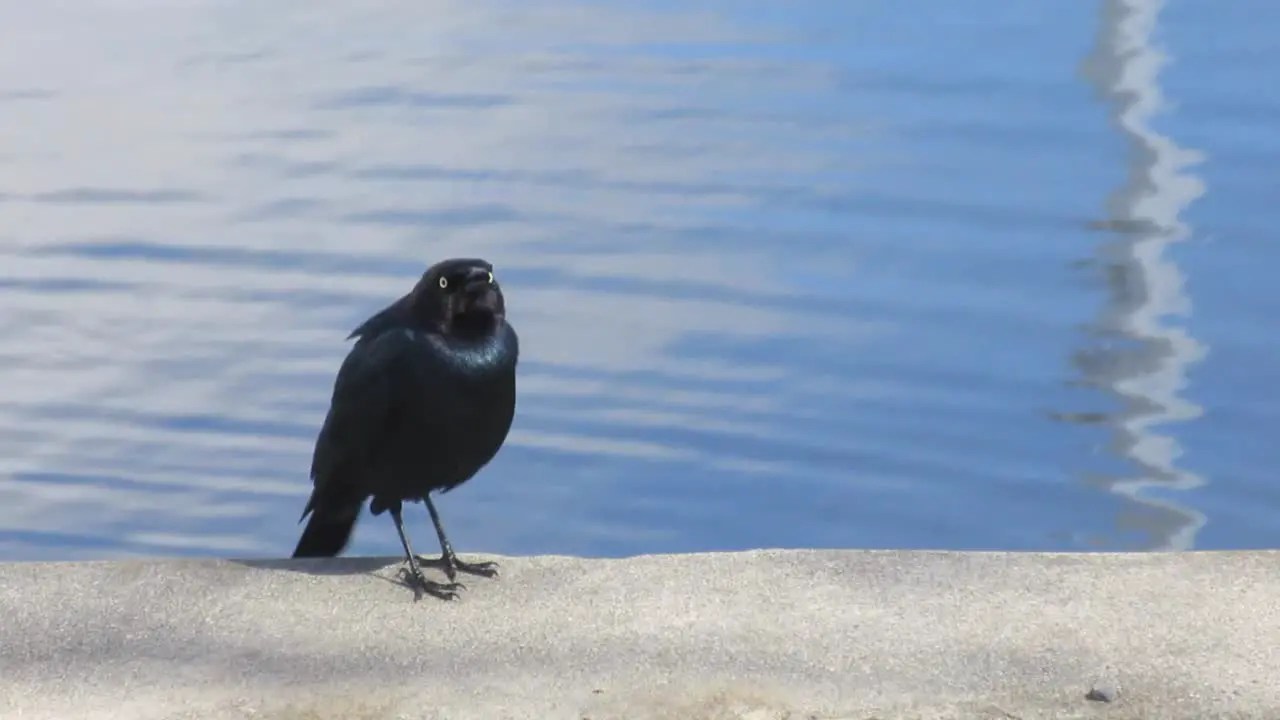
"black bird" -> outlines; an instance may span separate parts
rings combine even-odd
[[[316,441],[310,473],[315,486],[299,522],[311,515],[292,557],[333,557],[344,551],[366,499],[374,516],[389,510],[408,560],[408,580],[421,592],[452,600],[463,586],[455,581],[458,571],[489,577],[497,575],[496,563],[465,563],[456,558],[429,494],[433,491],[447,492],[470,479],[496,455],[507,437],[515,411],[518,338],[505,316],[505,300],[490,263],[481,259],[445,259],[428,269],[410,292],[367,320],[347,338],[359,338],[337,372],[329,411]],[[425,502],[443,552],[438,560],[418,559],[402,526],[402,502]],[[450,583],[438,583],[426,580],[420,564],[443,566]]]

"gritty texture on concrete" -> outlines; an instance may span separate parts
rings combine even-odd
[[[1147,718],[1280,718],[1280,552],[1114,555],[826,551],[762,551],[610,560],[557,557],[503,558],[500,580],[473,579],[458,602],[412,601],[412,593],[393,581],[401,564],[391,559],[276,561],[166,561],[0,564],[0,718],[65,720],[92,718],[162,719],[381,720],[390,718],[592,720]]]

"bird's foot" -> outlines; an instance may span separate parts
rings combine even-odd
[[[442,569],[451,581],[455,580],[459,572],[490,578],[498,576],[498,564],[494,562],[481,562],[471,563],[465,562],[450,554],[443,554],[442,556],[433,558],[419,558],[420,564]]]
[[[428,580],[418,567],[406,567],[401,569],[401,580],[415,591],[415,601],[420,600],[423,594],[429,595],[442,600],[457,600],[459,590],[465,590],[465,585],[456,582],[440,583]]]

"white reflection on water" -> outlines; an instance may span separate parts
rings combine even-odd
[[[1108,226],[1117,236],[1099,248],[1112,297],[1093,329],[1110,343],[1082,360],[1082,373],[1092,382],[1111,388],[1123,406],[1108,422],[1114,424],[1113,451],[1131,460],[1140,470],[1139,476],[1104,480],[1109,489],[1147,509],[1127,523],[1150,535],[1150,547],[1163,550],[1190,550],[1206,520],[1203,513],[1152,491],[1189,491],[1203,484],[1203,478],[1177,466],[1182,450],[1175,436],[1158,432],[1160,425],[1200,418],[1203,408],[1180,395],[1187,385],[1187,369],[1204,358],[1208,350],[1182,327],[1166,323],[1171,316],[1191,314],[1191,300],[1184,291],[1182,273],[1166,253],[1171,246],[1190,238],[1191,230],[1178,216],[1206,190],[1201,179],[1185,170],[1201,161],[1204,154],[1184,148],[1152,127],[1154,117],[1167,107],[1158,82],[1159,71],[1170,59],[1152,42],[1163,0],[1108,0],[1103,4],[1097,44],[1084,66],[1085,75],[1110,104],[1113,123],[1126,139],[1132,164],[1125,183],[1107,199]]]
[[[758,197],[857,182],[852,109],[838,123],[787,98],[834,82],[821,66],[715,57],[692,60],[634,51],[648,42],[730,43],[747,40],[720,18],[691,11],[651,13],[628,7],[455,2],[82,2],[0,6],[0,151],[0,261],[3,265],[5,401],[0,407],[0,528],[75,545],[75,556],[183,551],[279,554],[293,542],[292,512],[305,494],[303,472],[347,329],[410,284],[425,262],[447,255],[484,255],[503,272],[524,355],[521,416],[511,446],[665,460],[701,453],[674,440],[627,438],[617,424],[723,425],[724,398],[675,386],[637,398],[607,395],[589,412],[559,406],[568,383],[601,383],[627,371],[736,384],[733,400],[785,416],[789,409],[767,390],[786,371],[748,358],[681,357],[667,351],[682,338],[746,339],[823,333],[823,315],[793,312],[805,299],[804,274],[819,255],[791,263],[803,233],[782,242],[747,242],[705,230]],[[573,502],[549,480],[505,487],[514,504]],[[749,436],[765,430],[745,419],[720,429]],[[743,469],[751,464],[726,452],[705,462]],[[505,528],[492,524],[473,532],[500,538]],[[851,329],[878,330],[843,311]],[[575,418],[572,430],[553,422],[558,414]]]

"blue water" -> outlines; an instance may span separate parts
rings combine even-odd
[[[1269,236],[1280,193],[1280,89],[1265,69],[1280,63],[1274,3],[1136,0],[950,3],[877,0],[524,2],[512,0],[77,1],[0,6],[0,559],[61,559],[144,555],[287,556],[297,539],[311,450],[351,328],[409,288],[426,265],[448,255],[483,256],[496,264],[522,344],[519,414],[507,447],[479,477],[439,502],[459,550],[593,555],[795,546],[1055,550],[1229,548],[1273,546],[1280,497],[1277,413],[1268,390],[1279,383],[1280,252]],[[365,517],[350,552],[397,553],[390,521]],[[433,542],[425,509],[409,510],[419,545]]]

